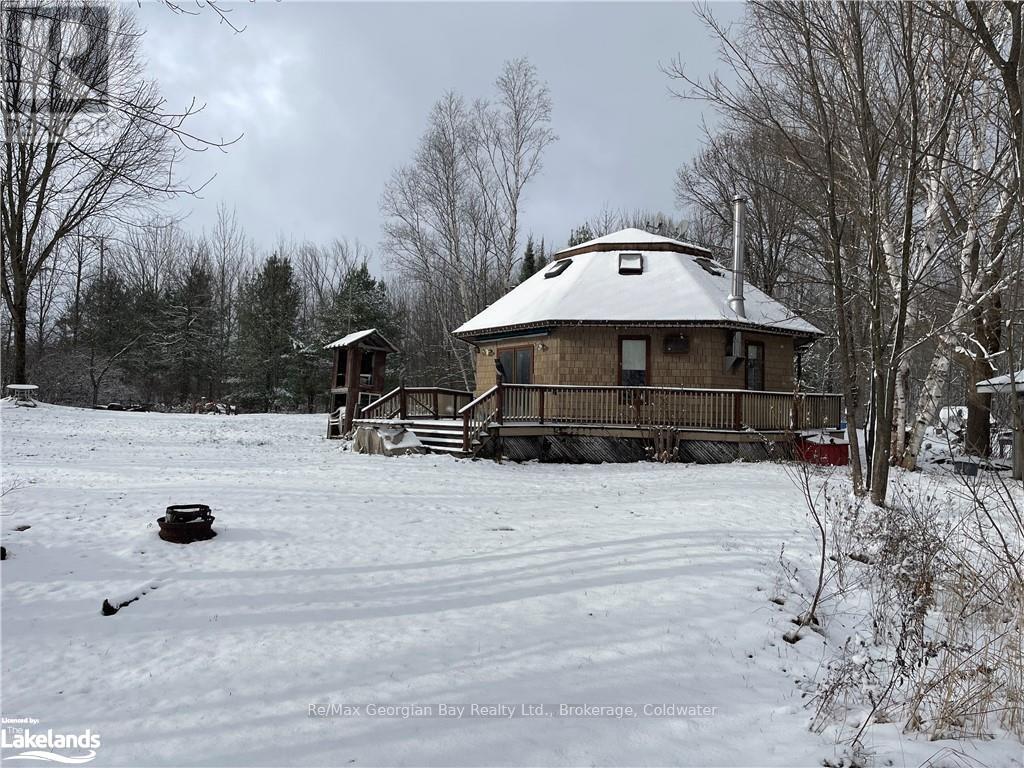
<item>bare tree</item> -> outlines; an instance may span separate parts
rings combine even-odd
[[[941,147],[962,80],[949,76],[950,59],[935,56],[936,41],[946,35],[915,4],[886,5],[751,2],[748,22],[738,39],[705,12],[704,18],[718,36],[737,85],[716,78],[700,83],[687,77],[679,62],[668,71],[691,86],[687,95],[711,100],[733,121],[767,130],[779,143],[778,154],[813,185],[810,204],[803,204],[806,219],[821,222],[819,231],[831,284],[843,385],[849,413],[851,453],[858,453],[860,327],[865,327],[870,374],[866,417],[870,473],[863,478],[876,505],[885,502],[900,379],[904,372],[914,287],[934,262],[919,246],[919,236],[929,225],[918,204],[926,160]],[[854,485],[859,491],[862,474],[853,456]]]
[[[692,210],[701,223],[705,243],[725,246],[731,240],[732,222],[729,201],[739,193],[749,200],[747,259],[749,280],[773,297],[779,282],[787,272],[792,272],[798,257],[808,247],[803,224],[804,214],[798,199],[805,189],[801,175],[776,147],[771,130],[738,122],[733,129],[707,136],[705,148],[688,164],[678,171],[676,181],[676,198],[681,207]]]
[[[457,369],[463,386],[470,387],[474,377],[473,360],[467,346],[452,339],[449,332],[510,288],[519,258],[520,217],[524,190],[540,170],[543,151],[555,138],[549,127],[551,107],[546,86],[538,80],[534,69],[525,59],[507,63],[496,83],[498,97],[494,103],[480,99],[468,106],[462,97],[450,92],[435,104],[413,162],[395,172],[382,197],[381,206],[386,220],[384,250],[402,277],[413,282],[417,288],[403,292],[407,300],[416,301],[418,331],[436,330],[439,336],[426,344],[439,350],[440,359]]]
[[[214,357],[212,362],[214,389],[209,396],[219,398],[224,394],[222,388],[231,368],[231,361],[237,336],[238,314],[238,296],[245,272],[247,254],[247,245],[244,232],[237,220],[236,212],[223,204],[218,205],[216,222],[208,238],[211,270],[213,275],[213,302],[216,309],[213,332],[212,349]]]
[[[143,78],[138,50],[139,30],[126,6],[72,3],[65,0],[50,0],[36,5],[4,6],[0,15],[0,36],[5,50],[1,105],[5,134],[0,182],[0,221],[2,225],[2,294],[12,321],[14,340],[13,380],[23,382],[26,375],[26,325],[30,290],[62,240],[89,222],[120,217],[141,206],[191,189],[174,184],[171,171],[181,149],[210,146],[185,130],[184,123],[197,109],[194,103],[182,113],[169,112],[154,83]]]
[[[983,74],[975,59],[971,85],[965,91],[946,161],[929,183],[929,201],[934,201],[939,227],[949,245],[948,270],[953,287],[953,305],[936,318],[928,334],[938,342],[920,389],[915,416],[899,463],[909,469],[915,469],[927,429],[935,418],[952,363],[960,364],[969,374],[968,401],[969,413],[967,451],[987,454],[989,410],[985,395],[977,395],[973,383],[994,374],[994,355],[998,352],[1003,321],[1003,297],[1010,286],[1021,278],[1019,269],[1012,266],[1014,244],[1019,242],[1020,224],[1014,217],[1017,181],[1012,145],[1006,136],[1005,123],[991,110],[991,77]],[[937,243],[935,253],[943,251]]]

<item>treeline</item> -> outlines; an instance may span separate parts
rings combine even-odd
[[[325,406],[331,356],[322,345],[350,331],[375,326],[404,350],[389,365],[388,383],[437,384],[473,388],[472,350],[449,333],[546,262],[544,243],[525,255],[521,220],[523,192],[540,170],[543,151],[556,138],[549,127],[552,103],[532,64],[521,58],[504,65],[489,97],[471,98],[448,92],[434,107],[412,160],[396,171],[381,196],[384,238],[379,256],[389,280],[370,274],[367,249],[344,242],[252,244],[231,213],[222,206],[213,232],[195,234],[176,224],[140,219],[157,201],[189,192],[169,182],[157,187],[151,180],[169,174],[175,152],[133,158],[135,175],[125,174],[122,161],[132,148],[115,145],[107,157],[83,151],[70,126],[57,136],[28,121],[19,161],[10,153],[4,179],[3,315],[0,319],[4,382],[36,382],[44,399],[64,403],[144,402],[189,410],[205,397],[251,410],[316,409]],[[150,103],[157,88],[140,73],[129,18],[116,32],[118,66],[132,71],[129,107]],[[163,149],[181,137],[180,121],[157,115],[153,108],[146,114],[157,124],[138,128],[138,141]],[[53,162],[69,173],[68,186],[57,188],[49,168]],[[75,19],[75,7],[60,5],[53,18]],[[35,188],[45,205],[41,214],[28,190]],[[63,83],[60,71],[53,72],[55,86]]]
[[[44,399],[66,403],[142,402],[189,410],[204,400],[227,402],[246,410],[321,410],[324,406],[331,357],[322,346],[351,330],[372,326],[397,338],[402,310],[392,300],[385,284],[370,274],[365,249],[339,241],[325,245],[283,242],[264,253],[247,240],[232,212],[221,206],[213,232],[192,236],[176,224],[153,224],[128,230],[122,237],[101,233],[76,233],[64,241],[39,279],[29,314],[28,368]],[[4,325],[4,357],[9,360],[13,341],[9,321]]]

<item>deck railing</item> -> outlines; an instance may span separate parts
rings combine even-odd
[[[455,419],[463,405],[473,398],[472,392],[441,387],[412,387],[400,386],[366,406],[358,413],[361,419]]]
[[[459,414],[463,421],[463,451],[469,453],[474,441],[487,426],[493,422],[501,423],[502,395],[506,387],[494,386],[471,401],[460,409]]]
[[[625,428],[730,431],[751,430],[773,432],[839,428],[843,417],[842,397],[837,394],[770,392],[744,390],[652,387],[498,384],[475,398],[469,392],[438,387],[398,387],[361,409],[359,419],[461,419],[463,426],[463,450],[468,453],[481,434],[491,425],[539,424],[596,426]]]
[[[723,389],[505,384],[491,388],[459,411],[471,430],[477,430],[488,421],[499,424],[534,423],[598,425],[616,427],[668,427],[699,430],[736,431],[747,429],[778,431],[838,427],[842,417],[842,396],[833,394],[802,394]]]
[[[838,394],[818,393],[800,393],[795,402],[795,429],[836,429],[843,423],[844,415],[842,396]]]

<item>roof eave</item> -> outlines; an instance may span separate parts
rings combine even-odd
[[[452,336],[469,342],[482,336],[487,336],[515,331],[523,331],[535,328],[576,327],[586,326],[595,327],[659,327],[670,328],[693,327],[714,327],[732,329],[744,329],[808,339],[812,342],[826,334],[819,330],[794,329],[754,323],[722,320],[545,320],[532,322],[483,328],[466,331],[453,331]]]
[[[400,350],[382,334],[374,328],[362,333],[358,332],[344,336],[324,346],[324,350],[337,349],[344,349],[357,344],[365,349],[379,351],[398,353]],[[345,344],[340,343],[351,336],[356,336]]]
[[[556,261],[591,252],[621,252],[625,251],[656,252],[675,252],[695,256],[712,257],[712,251],[695,245],[672,241],[666,242],[648,242],[640,243],[620,242],[586,243],[559,251],[553,255]]]

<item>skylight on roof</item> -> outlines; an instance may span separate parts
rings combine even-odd
[[[545,271],[544,276],[546,279],[556,277],[564,272],[572,263],[572,259],[561,259]]]
[[[629,275],[636,274],[642,274],[643,270],[643,257],[642,253],[636,252],[623,252],[619,254],[619,274]]]
[[[714,276],[723,277],[724,273],[718,269],[718,265],[716,263],[705,257],[696,257],[695,262],[705,271]]]

